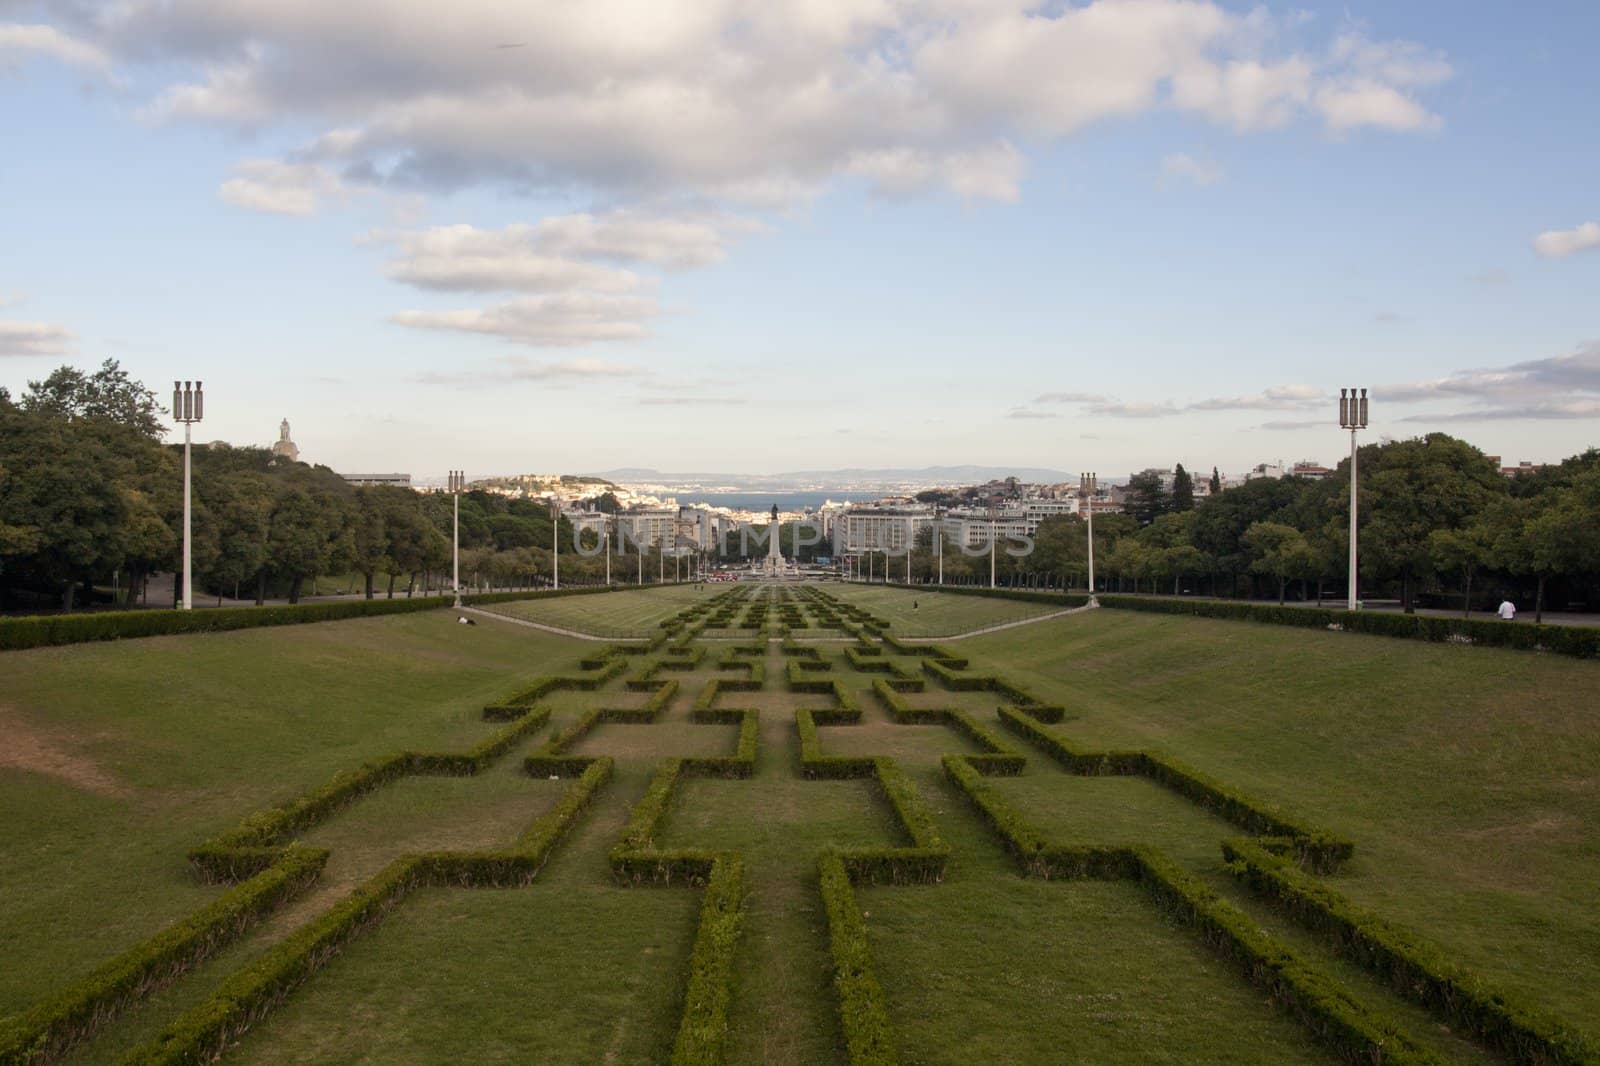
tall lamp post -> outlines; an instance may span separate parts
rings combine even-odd
[[[942,509],[936,504],[934,508],[934,530],[938,572],[937,581],[940,586],[944,585],[942,561],[942,545],[944,538],[942,519]]]
[[[191,509],[191,445],[192,425],[203,418],[203,382],[174,381],[173,406],[173,420],[183,424],[185,429],[184,448],[182,579],[182,601],[178,609],[192,610]]]
[[[611,584],[611,542],[613,519],[608,516],[604,523],[604,535],[606,554],[605,582],[608,589]]]
[[[1087,528],[1087,551],[1089,598],[1089,605],[1097,606],[1095,595],[1093,524],[1094,502],[1097,491],[1097,476],[1093,471],[1080,474],[1080,493],[1085,501]]]
[[[552,497],[551,509],[552,521],[553,571],[553,588],[559,591],[559,536],[560,506],[558,498]]]
[[[1357,431],[1368,427],[1368,406],[1367,389],[1351,389],[1341,389],[1339,408],[1341,428],[1349,429],[1351,435],[1348,574],[1347,610],[1356,611],[1358,604],[1358,559],[1357,536],[1358,502],[1358,464]]]
[[[454,607],[459,609],[462,605],[459,575],[459,497],[464,488],[464,471],[450,470],[448,477],[448,490],[453,498],[453,581]]]

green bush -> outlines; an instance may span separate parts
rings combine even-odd
[[[1079,750],[1060,737],[1045,730],[1022,710],[1002,706],[999,711],[1001,724],[1047,754],[1073,773],[1088,775],[1143,775],[1252,833],[1288,838],[1302,863],[1321,871],[1333,871],[1353,854],[1354,843],[1288,817],[1218,781],[1166,757],[1139,751],[1090,752]]]
[[[820,861],[821,892],[827,917],[834,986],[838,996],[841,1027],[844,1033],[847,1053],[852,1066],[892,1066],[899,1062],[886,1002],[882,989],[873,974],[868,940],[854,892],[843,862],[836,853],[826,853]]]
[[[0,651],[74,643],[193,633],[221,632],[256,627],[298,624],[407,613],[449,607],[453,600],[449,595],[411,598],[314,602],[305,604],[209,608],[186,611],[156,609],[0,618]],[[607,590],[586,588],[554,591],[497,593],[462,596],[464,604],[475,605],[516,600],[591,594]]]
[[[1441,954],[1351,903],[1253,842],[1227,841],[1222,847],[1230,870],[1255,892],[1271,900],[1298,922],[1330,939],[1341,954],[1373,973],[1402,997],[1418,1003],[1518,1062],[1578,1064],[1600,1062],[1600,1050],[1589,1046],[1583,1036],[1558,1021],[1495,990],[1475,975],[1467,974]]]
[[[1276,606],[1265,604],[1155,597],[1101,596],[1101,606],[1117,609],[1258,622],[1326,630],[1331,629],[1437,642],[1463,642],[1479,645],[1543,651],[1583,658],[1600,657],[1600,628],[1553,625],[1532,625],[1491,620],[1451,618],[1362,611],[1350,612],[1325,608]]]
[[[0,1041],[0,1062],[52,1061],[130,1003],[163,986],[243,934],[277,906],[298,894],[318,877],[329,855],[326,850],[295,847],[285,850],[274,863],[197,912],[111,960],[80,981],[21,1016]]]
[[[604,759],[595,761],[552,811],[539,818],[511,852],[469,854],[435,853],[397,859],[328,912],[299,929],[258,960],[227,978],[209,998],[182,1015],[150,1044],[137,1050],[125,1062],[144,1064],[208,1061],[216,1057],[236,1036],[325,963],[345,943],[378,920],[419,885],[463,886],[516,884],[530,881],[612,770],[612,761]]]
[[[1337,1049],[1347,1061],[1404,1064],[1432,1064],[1442,1062],[1435,1055],[1414,1045],[1404,1036],[1397,1020],[1359,1004],[1338,982],[1314,970],[1260,928],[1258,924],[1183,869],[1151,848],[1130,848],[1138,879],[1169,914],[1197,931],[1210,946],[1239,966],[1246,979],[1266,991],[1272,1000],[1293,1016],[1319,1039]]]
[[[744,883],[742,859],[735,855],[719,855],[711,866],[694,946],[691,953],[685,1000],[671,1061],[676,1066],[699,1066],[722,1063],[729,1030],[727,1013],[731,995],[733,964],[742,924]]]

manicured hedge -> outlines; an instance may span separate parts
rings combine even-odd
[[[1168,913],[1197,931],[1209,946],[1238,965],[1245,976],[1322,1041],[1337,1050],[1346,1061],[1427,1066],[1444,1061],[1430,1052],[1414,1045],[1403,1034],[1399,1020],[1359,1004],[1338,982],[1307,966],[1298,956],[1260,929],[1259,925],[1175,863],[1151,848],[1129,848],[1138,879]]]
[[[1353,854],[1354,843],[1286,816],[1218,781],[1166,757],[1140,751],[1086,752],[1074,747],[1064,739],[1040,727],[1034,719],[1018,709],[1003,706],[998,711],[1001,723],[1074,773],[1089,775],[1143,775],[1252,833],[1288,838],[1301,862],[1324,873],[1336,869]]]
[[[1583,658],[1600,657],[1600,627],[1561,626],[1364,611],[1352,612],[1323,608],[1157,597],[1101,596],[1101,606],[1117,609],[1249,621],[1326,630],[1330,629],[1438,642],[1449,642],[1543,651]]]
[[[823,854],[820,864],[821,891],[827,916],[834,985],[838,996],[841,1025],[851,1066],[893,1066],[899,1062],[885,996],[874,975],[867,936],[851,882],[840,856],[832,852]]]
[[[704,724],[738,724],[740,729],[736,752],[734,756],[707,756],[685,757],[682,761],[685,775],[734,778],[753,777],[759,732],[759,711],[754,709],[717,708],[691,711],[691,721]]]
[[[447,607],[454,601],[450,595],[398,599],[346,600],[302,604],[213,608],[185,611],[156,609],[0,618],[0,651],[84,642],[191,633],[219,632],[258,627],[297,624],[416,612]],[[603,587],[530,592],[493,593],[463,596],[464,604],[475,605],[536,598],[549,598],[605,592]]]
[[[813,779],[847,779],[869,776],[876,771],[871,757],[825,756],[821,752],[817,730],[817,724],[845,725],[859,723],[860,711],[823,711],[799,709],[795,713],[799,739],[801,776]]]
[[[1600,1051],[1565,1024],[1488,986],[1480,977],[1466,973],[1438,952],[1358,907],[1263,848],[1246,841],[1226,841],[1222,847],[1231,871],[1253,890],[1271,900],[1301,924],[1329,938],[1340,953],[1365,968],[1399,994],[1448,1019],[1453,1027],[1468,1032],[1518,1063],[1589,1064],[1600,1062]]]
[[[212,996],[181,1016],[151,1043],[135,1051],[125,1062],[145,1065],[209,1061],[219,1055],[235,1037],[324,964],[344,944],[379,919],[420,885],[462,886],[519,884],[529,882],[612,771],[611,759],[597,759],[552,810],[536,820],[512,851],[500,853],[431,853],[398,859],[321,917],[300,928],[258,960],[227,978]]]
[[[80,981],[16,1019],[0,1037],[0,1063],[54,1061],[130,1003],[163,986],[243,934],[284,901],[295,896],[318,877],[329,854],[326,850],[295,847],[285,850],[277,861],[197,912],[115,958]]]
[[[720,855],[713,861],[701,910],[700,920],[689,964],[689,975],[683,1010],[671,1060],[674,1066],[714,1066],[723,1062],[729,1027],[727,1013],[731,995],[733,965],[742,924],[744,891],[743,862],[737,855]]]

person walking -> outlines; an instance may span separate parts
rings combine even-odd
[[[1516,613],[1516,606],[1508,599],[1502,601],[1497,610],[1498,617],[1502,620],[1510,621],[1515,619]]]

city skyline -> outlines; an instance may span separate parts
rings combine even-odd
[[[1371,441],[1443,429],[1511,462],[1555,462],[1590,445],[1600,409],[1600,221],[1592,108],[1600,77],[1586,53],[1600,15],[1586,3],[1542,5],[1537,17],[1484,4],[1247,6],[1155,0],[1032,7],[972,4],[663,4],[544,9],[469,3],[440,24],[423,4],[380,3],[352,9],[133,1],[113,7],[18,3],[0,6],[0,119],[27,147],[0,169],[10,256],[0,259],[0,381],[15,393],[63,362],[88,368],[112,357],[162,396],[173,377],[206,380],[209,404],[197,437],[267,445],[286,416],[307,459],[345,471],[573,472],[631,466],[740,472],[967,463],[1126,472],[1176,462],[1235,474],[1263,461],[1337,460],[1349,447],[1335,416],[1340,385],[1372,390]]]

